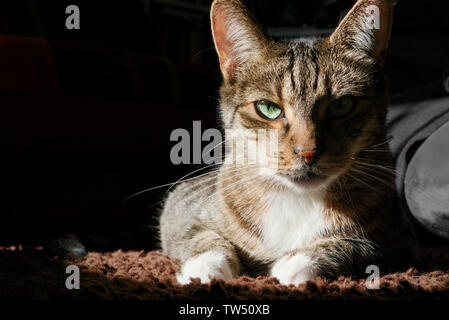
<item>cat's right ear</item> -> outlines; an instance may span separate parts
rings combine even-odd
[[[262,57],[268,38],[247,9],[240,0],[215,0],[212,5],[210,13],[212,34],[219,59],[221,71],[225,80],[231,78],[236,69],[251,60],[259,59]]]

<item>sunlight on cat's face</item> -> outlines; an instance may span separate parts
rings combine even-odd
[[[348,170],[354,157],[359,155],[372,146],[382,133],[384,117],[384,103],[385,89],[375,64],[368,60],[358,59],[343,51],[334,50],[321,41],[309,41],[289,44],[284,43],[273,45],[263,61],[256,61],[243,66],[238,72],[233,82],[222,88],[222,94],[232,108],[222,108],[225,124],[228,128],[239,129],[278,129],[278,166],[273,178],[281,183],[293,184],[304,189],[312,189],[324,187]]]

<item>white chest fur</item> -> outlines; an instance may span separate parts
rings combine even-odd
[[[281,256],[287,252],[306,246],[324,231],[326,227],[323,210],[323,204],[324,192],[317,192],[301,194],[291,191],[286,191],[270,195],[269,207],[262,216],[262,234],[263,240],[268,249],[272,250],[275,255]]]

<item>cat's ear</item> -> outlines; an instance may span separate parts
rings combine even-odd
[[[229,79],[237,68],[251,60],[258,59],[262,57],[268,38],[246,7],[242,4],[240,0],[215,0],[212,5],[210,13],[212,34],[219,59],[221,71],[225,79]]]
[[[393,20],[393,14],[394,0],[359,0],[342,21],[335,31],[330,37],[331,43],[338,45],[344,45],[354,50],[365,52],[379,60],[383,65],[390,38]]]

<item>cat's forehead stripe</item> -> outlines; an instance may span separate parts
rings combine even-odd
[[[320,68],[318,59],[318,55],[314,46],[315,41],[307,40],[309,41],[294,42],[290,43],[290,47],[286,54],[289,60],[287,68],[282,70],[284,73],[284,89],[289,93],[284,95],[288,97],[291,103],[298,105],[308,99],[308,94],[313,93],[314,95],[319,88]]]

